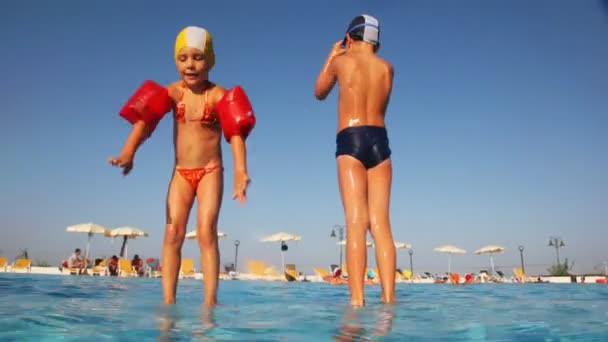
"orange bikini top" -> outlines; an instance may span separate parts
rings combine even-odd
[[[200,120],[193,120],[189,119],[188,121],[200,121],[201,124],[205,125],[210,126],[216,123],[218,119],[216,114],[213,111],[208,105],[208,98],[209,88],[205,92],[204,106],[202,115]],[[183,81],[181,84],[181,90],[178,101],[176,105],[175,115],[174,116],[175,120],[181,123],[186,123],[186,118],[185,114],[186,112],[186,106],[183,100],[185,89],[185,85]]]

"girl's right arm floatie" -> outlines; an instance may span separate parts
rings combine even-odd
[[[172,107],[172,101],[167,88],[151,80],[146,80],[133,94],[124,105],[120,111],[120,116],[134,125],[139,121],[143,121],[146,126],[146,137],[151,135],[160,121],[166,113],[170,111]]]

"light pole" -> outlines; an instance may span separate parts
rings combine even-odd
[[[239,239],[234,241],[235,251],[234,269],[235,272],[237,272],[238,253],[238,250],[240,243]]]
[[[411,279],[412,281],[414,277],[413,260],[413,250],[411,247],[408,251],[408,252],[410,259],[410,267],[411,275]]]
[[[548,246],[553,247],[555,248],[557,257],[557,265],[560,265],[559,248],[564,247],[565,247],[565,245],[562,239],[558,237],[551,237],[549,242]]]
[[[335,224],[330,235],[330,237],[334,238],[338,237],[338,242],[340,242],[344,240],[344,231],[345,227],[346,226],[342,225]],[[339,262],[338,267],[342,268],[343,252],[343,246],[341,243],[339,247],[340,252],[339,257]],[[338,234],[336,234],[336,229],[338,229]]]
[[[281,241],[281,247],[282,265],[282,271],[285,272],[285,254],[288,250],[288,246],[285,241]]]
[[[525,274],[524,261],[523,253],[524,249],[524,246],[522,245],[521,244],[518,248],[520,253],[521,265],[522,273]]]

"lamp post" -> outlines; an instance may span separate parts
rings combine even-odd
[[[565,247],[565,245],[562,239],[558,237],[551,237],[549,241],[549,242],[548,246],[553,247],[555,248],[557,257],[557,265],[560,265],[559,248]]]
[[[237,272],[238,253],[238,250],[240,243],[239,239],[234,241],[235,251],[234,269],[235,272]]]
[[[342,225],[335,224],[330,235],[330,237],[335,238],[337,237],[339,242],[344,240],[344,231],[345,227],[346,226]],[[339,257],[339,262],[338,267],[342,268],[343,252],[343,245],[340,245],[339,248],[340,252]],[[338,234],[336,234],[336,229],[338,230]]]
[[[285,241],[281,241],[281,247],[282,265],[282,270],[284,273],[285,269],[285,254],[288,250],[288,246]]]
[[[525,274],[524,261],[523,253],[524,249],[524,246],[522,245],[521,244],[518,248],[520,253],[521,265],[522,273]]]
[[[413,260],[413,250],[411,247],[408,251],[408,252],[410,259],[410,267],[411,275],[411,279],[412,281],[414,277]]]

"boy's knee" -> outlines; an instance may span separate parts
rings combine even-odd
[[[358,215],[351,217],[347,218],[346,223],[350,230],[351,229],[364,231],[368,231],[367,230],[370,225],[370,221],[367,215]]]
[[[389,223],[388,219],[381,217],[373,216],[371,217],[370,218],[370,229],[372,232],[377,231],[389,230]]]

